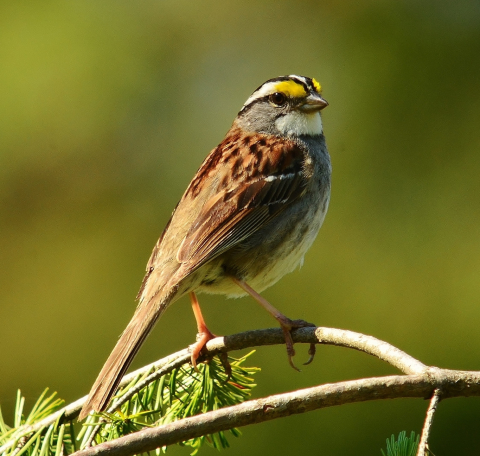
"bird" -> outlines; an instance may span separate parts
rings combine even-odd
[[[220,144],[210,152],[188,186],[154,248],[146,268],[146,272],[137,297],[138,305],[130,322],[122,334],[93,385],[79,416],[80,421],[93,411],[99,412],[105,409],[134,357],[159,318],[170,304],[186,294],[190,296],[198,330],[196,342],[191,347],[191,362],[194,367],[202,349],[209,340],[215,337],[204,322],[196,293],[224,294],[228,297],[252,296],[277,320],[284,333],[289,363],[295,368],[292,359],[294,352],[291,330],[303,326],[315,326],[302,320],[290,320],[258,294],[301,265],[323,222],[329,205],[331,184],[331,163],[324,136],[321,112],[328,104],[322,96],[322,87],[315,79],[298,75],[287,75],[268,80],[256,89],[246,101]]]

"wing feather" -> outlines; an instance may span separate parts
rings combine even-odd
[[[223,191],[213,197],[207,202],[184,239],[177,254],[177,261],[188,264],[190,270],[195,269],[246,239],[272,219],[303,192],[305,185],[305,180],[302,175],[301,163],[297,163],[296,169],[289,169],[288,172],[271,175],[253,180]]]

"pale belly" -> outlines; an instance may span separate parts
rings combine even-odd
[[[243,267],[241,278],[259,293],[273,285],[281,278],[303,264],[304,256],[313,243],[324,220],[328,206],[328,197],[316,210],[309,218],[310,222],[306,224],[296,224],[289,235],[287,241],[282,244],[281,250],[267,242],[253,250],[247,256],[251,261],[246,261],[240,255],[237,260]],[[195,289],[200,292],[215,294],[224,294],[230,297],[237,297],[246,296],[245,292],[236,285],[225,271],[223,258],[219,258],[201,268],[207,279]],[[228,257],[228,261],[232,261],[233,257]]]

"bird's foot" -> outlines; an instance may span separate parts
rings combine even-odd
[[[292,320],[282,314],[277,314],[275,317],[280,324],[282,331],[283,331],[286,345],[288,360],[291,367],[298,371],[301,371],[294,364],[292,359],[295,354],[295,350],[293,346],[294,343],[292,337],[291,331],[299,328],[308,327],[316,327],[316,325],[312,323],[307,322],[303,320]],[[313,343],[311,343],[308,351],[309,359],[303,365],[308,365],[313,361],[316,351],[316,345]]]
[[[212,333],[205,327],[204,331],[197,333],[197,341],[189,347],[191,352],[191,363],[195,371],[199,372],[197,365],[198,358],[201,356],[201,353],[208,341],[218,337]],[[225,383],[229,381],[231,377],[232,371],[231,365],[228,360],[228,353],[224,352],[220,352],[218,356],[227,376]]]
[[[209,340],[218,337],[209,330],[205,322],[196,296],[194,292],[190,292],[190,296],[193,310],[197,324],[198,331],[195,344],[190,346],[191,354],[191,363],[194,369],[198,372],[197,361],[201,354],[201,352]],[[218,355],[227,375],[226,383],[230,379],[232,370],[229,362],[227,353],[221,353]]]
[[[200,356],[202,350],[205,346],[208,341],[216,338],[216,335],[209,331],[206,325],[202,330],[198,332],[196,338],[196,342],[189,347],[191,352],[191,364],[198,373],[197,361]]]
[[[302,320],[292,320],[284,315],[244,281],[236,278],[232,277],[233,282],[245,291],[251,296],[275,318],[279,323],[283,331],[286,345],[289,363],[295,370],[300,371],[293,363],[292,358],[295,354],[291,332],[293,330],[305,327],[316,327],[316,325]],[[313,360],[316,349],[315,344],[311,343],[308,352],[310,356],[305,365],[310,364]]]

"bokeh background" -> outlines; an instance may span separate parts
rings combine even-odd
[[[387,340],[428,364],[457,369],[480,370],[480,4],[477,0],[299,2],[283,1],[80,1],[44,1],[2,2],[0,9],[0,366],[0,402],[9,422],[17,387],[31,403],[47,385],[69,402],[86,394],[119,335],[130,318],[147,259],[172,210],[206,153],[219,142],[248,95],[266,79],[291,72],[318,78],[330,103],[322,117],[333,164],[333,194],[326,222],[301,271],[297,271],[263,294],[288,315],[322,325],[352,329]],[[276,454],[377,455],[389,434],[421,429],[427,402],[420,400],[397,400],[344,406],[244,428],[242,439],[231,438],[231,456]],[[366,355],[335,347],[320,347],[315,363],[298,373],[288,367],[283,346],[260,349],[250,363],[262,367],[256,397],[337,380],[395,373],[393,369]],[[480,399],[452,399],[441,404],[433,428],[431,448],[437,455],[480,454]],[[185,346],[194,340],[195,326],[188,299],[182,299],[166,313],[133,363],[135,368]],[[200,299],[211,329],[220,335],[274,325],[270,317],[251,300],[205,296]],[[307,347],[297,347],[297,364],[307,357]],[[188,448],[172,447],[168,454],[187,455]],[[206,447],[204,454],[217,454]]]

